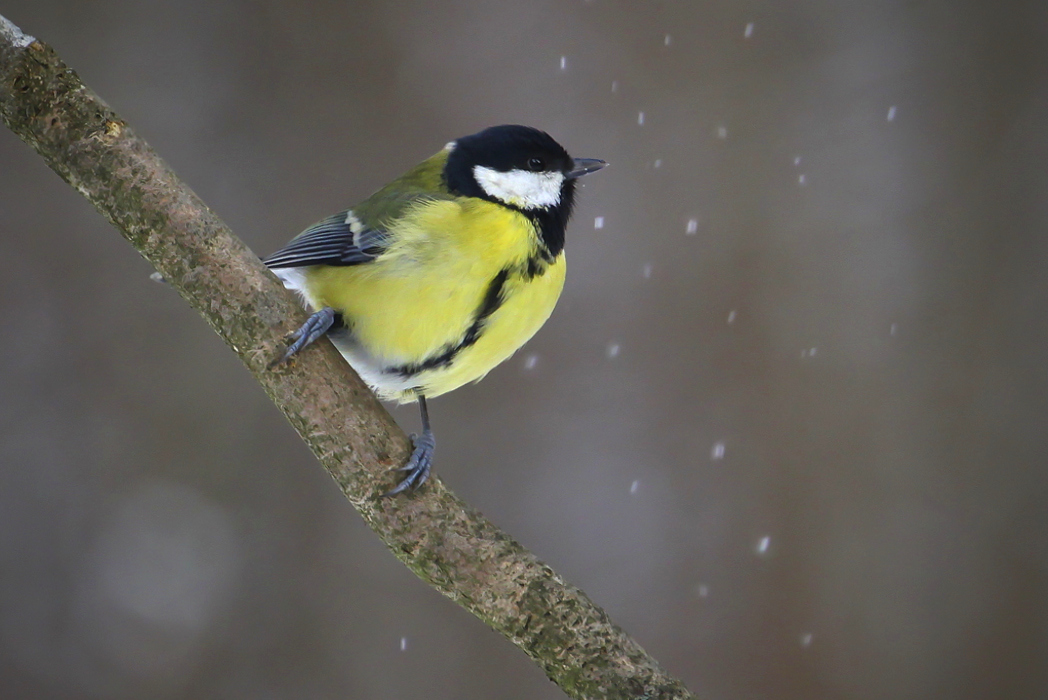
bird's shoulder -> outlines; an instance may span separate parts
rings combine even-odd
[[[442,180],[442,164],[447,155],[437,154],[388,184],[354,207],[330,216],[310,226],[279,250],[265,258],[263,262],[272,268],[303,267],[313,265],[345,266],[362,264],[376,260],[388,249],[399,223],[418,209],[443,206],[457,208],[458,198],[448,191]]]

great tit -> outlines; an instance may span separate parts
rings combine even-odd
[[[564,237],[579,177],[605,167],[605,160],[572,157],[546,132],[520,125],[501,125],[457,139],[356,206],[315,223],[263,261],[291,289],[297,292],[315,312],[292,337],[293,341],[275,364],[285,361],[325,334],[363,379],[385,400],[420,403],[422,434],[412,436],[414,451],[402,470],[407,474],[386,496],[421,486],[430,474],[435,444],[425,400],[478,380],[520,348],[549,317],[561,293],[565,276]]]

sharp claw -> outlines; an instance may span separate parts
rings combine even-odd
[[[406,479],[397,486],[389,491],[382,494],[382,498],[392,497],[397,495],[403,492],[408,489],[410,485],[409,481]]]
[[[288,347],[284,353],[272,361],[266,367],[271,370],[283,364],[287,363],[291,360],[298,349],[293,345]]]
[[[426,430],[421,437],[416,435],[411,436],[415,449],[405,466],[392,470],[398,472],[406,472],[407,474],[393,489],[383,494],[382,497],[391,497],[407,491],[414,491],[423,485],[427,480],[431,470],[435,441],[431,431]]]
[[[290,360],[294,355],[327,333],[334,323],[337,313],[330,307],[326,307],[311,315],[304,324],[289,336],[291,343],[280,357],[269,364],[267,368],[271,369]]]

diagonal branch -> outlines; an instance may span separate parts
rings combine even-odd
[[[84,85],[49,46],[26,35],[0,15],[0,115],[7,126],[34,149],[54,171],[86,197],[212,326],[240,358],[281,410],[370,527],[413,572],[519,646],[570,696],[580,698],[693,698],[679,681],[669,676],[591,600],[434,479],[420,493],[397,499],[376,498],[389,486],[389,469],[406,461],[410,443],[375,397],[326,340],[304,354],[293,367],[270,372],[266,363],[284,348],[284,335],[302,322],[302,309],[280,283],[126,123]]]

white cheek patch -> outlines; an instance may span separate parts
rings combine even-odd
[[[524,209],[538,209],[556,206],[560,203],[561,191],[565,176],[558,172],[533,172],[517,169],[505,173],[480,165],[473,167],[473,174],[476,181],[486,194],[508,204]]]

